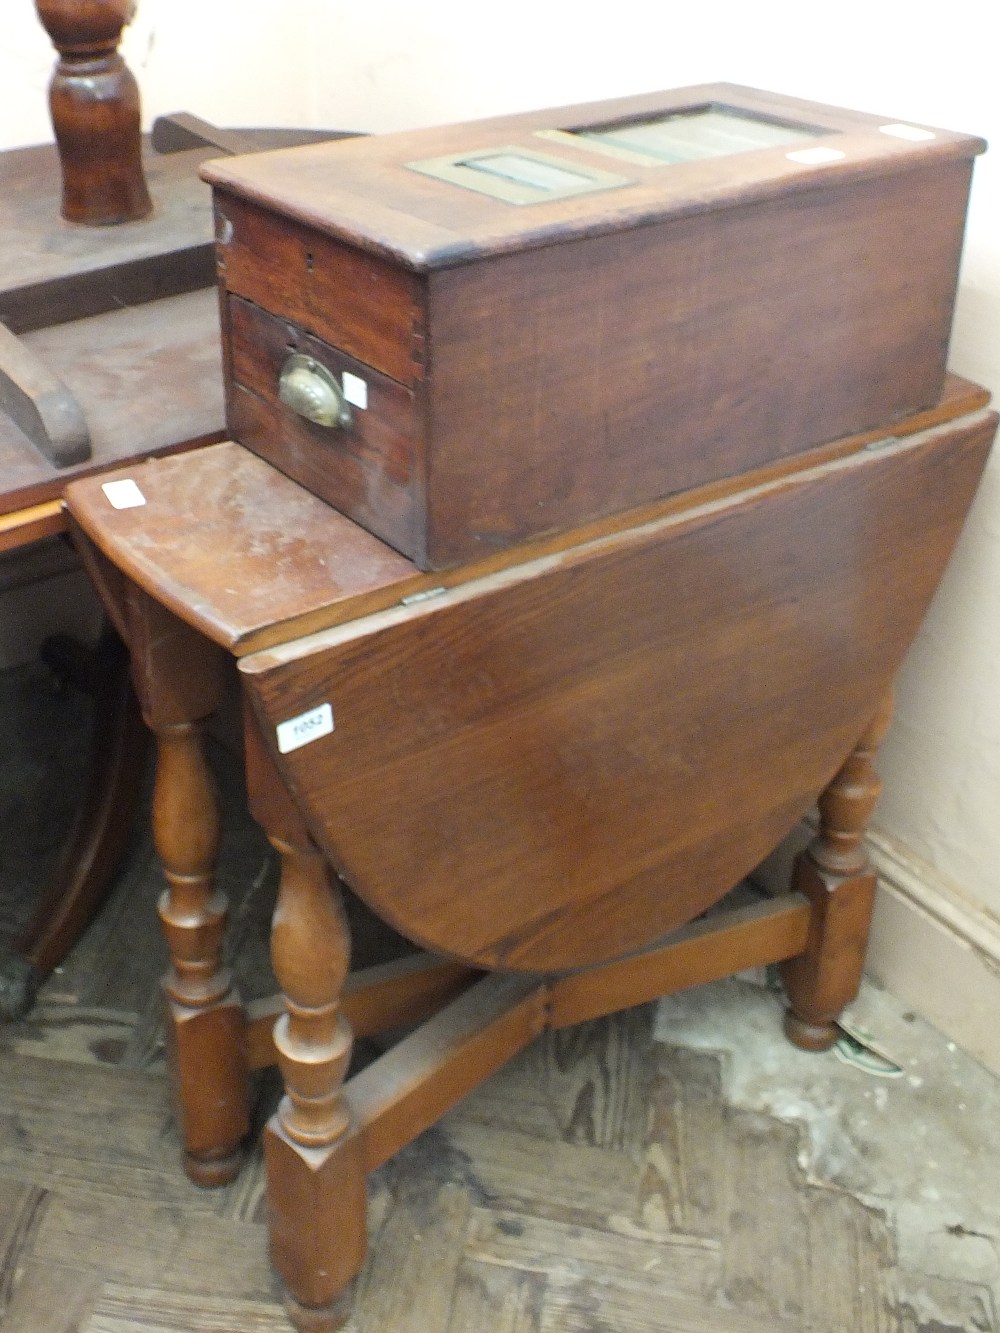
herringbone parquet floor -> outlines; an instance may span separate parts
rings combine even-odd
[[[893,1244],[883,1219],[844,1194],[806,1185],[799,1176],[795,1130],[754,1114],[728,1111],[721,1099],[715,1058],[650,1043],[650,1012],[641,1010],[540,1042],[391,1163],[371,1184],[371,1257],[359,1284],[354,1321],[358,1333],[532,1333],[909,1333],[913,1327],[892,1301]],[[198,1191],[179,1173],[162,1074],[8,1051],[1,1059],[0,1197],[3,1327],[17,1333],[166,1333],[270,1333],[285,1329],[265,1259],[261,1168],[256,1156],[237,1184],[215,1194]],[[93,1012],[79,1017],[96,1030],[106,1019]]]
[[[370,1257],[357,1286],[353,1333],[999,1333],[985,1286],[950,1291],[954,1322],[924,1320],[897,1292],[895,1238],[886,1217],[843,1191],[811,1183],[799,1165],[799,1130],[776,1119],[726,1105],[716,1056],[654,1041],[651,1006],[541,1039],[370,1180]],[[0,1031],[0,1328],[6,1333],[288,1333],[266,1258],[262,1172],[255,1154],[237,1182],[218,1192],[201,1192],[182,1176],[168,1105],[156,978],[164,961],[152,910],[160,881],[143,823],[111,900],[28,1019]],[[275,869],[255,828],[239,821],[224,848],[221,880],[234,899],[232,946],[245,991],[268,991],[265,935]],[[358,919],[359,950],[374,956],[393,946],[370,922]],[[241,804],[225,753],[216,755],[231,815]]]

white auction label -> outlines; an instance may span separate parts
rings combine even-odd
[[[122,479],[102,484],[102,489],[111,505],[117,509],[126,509],[146,505],[146,499],[137,484],[131,479]]]
[[[333,732],[335,728],[332,707],[328,702],[275,726],[279,753],[286,754]]]
[[[893,123],[880,126],[880,132],[888,136],[916,142],[934,139],[936,135],[931,131],[920,127],[899,123]]]
[[[368,405],[368,387],[365,380],[345,370],[342,377],[343,392],[346,400],[351,404],[359,409],[366,410]]]
[[[818,146],[790,152],[786,154],[788,160],[810,165],[821,165],[843,159],[846,155],[843,151],[829,147]]]

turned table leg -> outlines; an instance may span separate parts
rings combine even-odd
[[[838,1035],[836,1021],[844,1007],[856,996],[860,983],[877,883],[863,844],[864,833],[882,787],[873,765],[879,747],[890,725],[892,698],[888,695],[841,769],[819,798],[820,824],[818,834],[796,860],[791,888],[809,898],[812,910],[808,942],[804,952],[782,964],[781,974],[789,1001],[784,1030],[794,1044],[808,1050],[821,1051],[833,1045]]]
[[[251,716],[247,718],[247,778],[251,809],[281,858],[281,878],[272,931],[272,960],[287,1011],[275,1025],[274,1041],[286,1093],[264,1134],[272,1261],[286,1287],[286,1304],[293,1323],[305,1333],[327,1333],[342,1326],[350,1314],[350,1284],[363,1263],[367,1244],[365,1166],[343,1090],[352,1048],[353,1034],[339,1006],[351,952],[349,931],[340,896],[277,773]]]
[[[249,1100],[243,1036],[243,1010],[221,958],[227,904],[212,883],[220,829],[215,797],[196,722],[154,726],[158,750],[152,814],[154,842],[168,883],[158,909],[171,957],[171,970],[164,981],[177,1109],[184,1146],[184,1168],[191,1179],[203,1186],[223,1185],[237,1174],[242,1158],[242,1142],[249,1128]]]
[[[172,1077],[186,1173],[198,1184],[211,1187],[231,1180],[238,1170],[249,1125],[250,1096],[245,1039],[245,1014],[228,971],[221,965],[227,903],[213,882],[221,827],[214,784],[201,743],[200,721],[218,708],[225,687],[225,654],[135,588],[128,588],[126,626],[134,679],[144,718],[156,741],[156,770],[152,806],[152,833],[167,883],[158,908],[172,963],[164,982]]]

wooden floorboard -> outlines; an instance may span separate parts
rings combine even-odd
[[[25,1263],[15,1292],[5,1309],[1,1327],[14,1333],[77,1333],[86,1325],[100,1295],[102,1284],[101,1277],[90,1270],[67,1263],[28,1259]]]
[[[229,1333],[235,1329],[245,1329],[250,1333],[288,1333],[289,1325],[280,1308],[273,1302],[218,1297],[204,1293],[199,1297],[141,1287],[107,1284],[102,1290],[92,1314],[79,1327],[81,1333]]]
[[[929,1333],[894,1301],[895,1249],[888,1221],[850,1196],[806,1181],[799,1166],[797,1129],[766,1117],[726,1107],[721,1095],[718,1058],[653,1043],[648,1012],[591,1023],[570,1042],[565,1033],[547,1035],[372,1176],[369,1258],[357,1285],[352,1333],[800,1333]],[[179,1171],[163,1073],[8,1051],[0,1053],[0,1329],[21,1333],[283,1333],[288,1329],[266,1256],[261,1164],[255,1151],[238,1182],[218,1192],[198,1191]],[[978,1292],[953,1293],[975,1319],[984,1307]]]

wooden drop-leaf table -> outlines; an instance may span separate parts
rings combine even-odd
[[[272,1257],[299,1329],[335,1329],[347,1316],[349,1287],[365,1256],[365,1176],[547,1027],[562,1027],[752,966],[779,961],[790,1004],[785,1030],[798,1045],[821,1050],[835,1040],[837,1016],[858,988],[875,886],[862,839],[879,787],[872,762],[888,721],[890,683],[936,589],[973,497],[998,420],[978,387],[950,376],[939,405],[884,431],[840,440],[769,467],[442,573],[428,574],[234,442],[73,483],[66,494],[82,555],[131,654],[135,686],[159,751],[152,820],[167,883],[160,910],[173,964],[165,983],[185,1168],[202,1185],[228,1181],[237,1170],[249,1126],[249,1071],[278,1062],[287,1094],[265,1132]],[[244,695],[249,803],[283,862],[271,947],[282,997],[243,1006],[221,961],[226,906],[212,879],[220,828],[198,726],[219,704],[235,658]],[[797,863],[790,893],[755,907],[703,916],[786,836],[818,798],[819,833]],[[331,866],[373,910],[423,950],[401,962],[350,975],[348,933]],[[353,1037],[403,1026],[412,1032],[345,1083]],[[129,481],[133,507],[113,507],[107,481]]]

